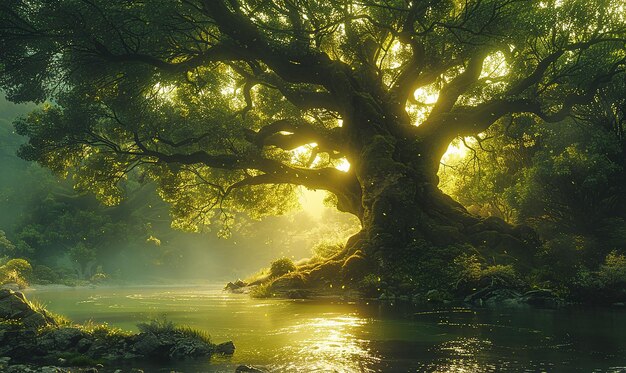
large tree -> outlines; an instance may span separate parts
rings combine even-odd
[[[349,271],[365,262],[374,268],[402,262],[407,254],[427,255],[429,248],[459,243],[489,248],[492,254],[523,256],[531,243],[523,231],[492,220],[481,221],[439,190],[437,174],[440,159],[455,138],[480,134],[503,117],[512,121],[531,114],[548,123],[564,120],[575,107],[588,103],[600,88],[615,79],[624,79],[626,27],[625,0],[385,0],[181,0],[117,1],[105,0],[4,0],[0,8],[0,83],[12,101],[50,101],[45,107],[16,124],[19,132],[31,138],[19,154],[62,173],[75,172],[78,187],[95,191],[105,202],[114,203],[121,198],[119,184],[136,168],[159,184],[162,197],[172,203],[177,225],[188,228],[230,216],[227,212],[245,209],[254,214],[278,213],[290,207],[295,186],[326,190],[335,196],[338,209],[357,215],[363,228],[332,261],[303,268],[313,277],[330,266]]]

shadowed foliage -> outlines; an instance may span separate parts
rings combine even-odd
[[[60,174],[74,173],[77,188],[94,192],[106,205],[119,203],[123,184],[131,172],[158,183],[160,196],[171,204],[176,226],[191,230],[206,224],[231,224],[235,212],[244,211],[255,217],[285,212],[296,204],[293,195],[296,185],[331,192],[338,209],[358,216],[363,229],[332,257],[300,266],[303,277],[287,275],[275,282],[314,282],[338,277],[354,282],[371,270],[388,277],[389,281],[416,287],[413,277],[432,252],[477,252],[504,266],[531,267],[538,242],[530,228],[510,226],[498,218],[477,218],[439,189],[437,171],[449,144],[458,137],[476,136],[507,121],[559,123],[595,100],[600,89],[624,77],[626,25],[623,1],[545,1],[515,0],[430,1],[202,0],[128,2],[92,0],[23,1],[7,0],[0,5],[0,83],[12,101],[48,102],[15,125],[18,132],[30,139],[20,150],[21,157],[41,163]]]

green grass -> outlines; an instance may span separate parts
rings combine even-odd
[[[163,317],[164,318],[154,319],[147,323],[141,323],[137,325],[141,333],[149,333],[157,335],[167,333],[173,333],[182,335],[182,336],[202,341],[208,344],[212,344],[210,335],[206,331],[194,328],[187,325],[177,325]]]
[[[270,298],[274,296],[274,294],[271,289],[272,282],[268,282],[268,283],[261,284],[251,289],[250,294],[251,297],[256,298]]]
[[[195,339],[200,340],[208,344],[212,344],[210,335],[206,331],[198,329],[193,328],[187,325],[179,325],[181,326],[176,326],[176,330],[185,336],[191,338]]]
[[[115,338],[123,338],[131,336],[134,333],[118,328],[109,326],[107,323],[103,323],[99,324],[95,323],[91,320],[89,320],[81,325],[76,325],[85,332],[97,338],[102,338],[106,339]]]
[[[44,315],[48,319],[52,320],[56,325],[61,326],[67,326],[71,324],[71,321],[66,317],[62,315],[49,311],[46,306],[38,301],[26,299],[27,304],[35,311],[40,313]]]
[[[254,283],[258,281],[260,282],[264,282],[265,280],[269,279],[270,275],[270,268],[263,268],[258,271],[245,279],[244,282],[247,284]]]

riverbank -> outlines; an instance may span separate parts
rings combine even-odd
[[[59,366],[68,368],[87,367],[78,371],[97,371],[98,367],[110,367],[135,365],[140,367],[143,362],[166,361],[191,358],[210,357],[214,355],[233,355],[235,348],[232,342],[213,344],[207,333],[185,326],[178,326],[164,319],[138,325],[140,333],[132,333],[103,324],[88,323],[82,324],[74,324],[64,317],[51,312],[39,304],[29,301],[22,293],[7,289],[0,289],[0,356],[5,367],[3,371],[36,367],[37,371],[64,371]]]
[[[626,308],[568,305],[554,309],[510,307],[471,307],[448,304],[415,305],[409,302],[329,299],[257,299],[245,294],[223,293],[223,282],[204,286],[183,286],[63,289],[32,292],[26,297],[47,305],[48,309],[67,316],[77,323],[107,323],[112,327],[138,333],[137,323],[164,316],[175,324],[185,324],[211,333],[213,341],[233,341],[237,348],[232,356],[214,355],[210,358],[178,360],[140,365],[147,372],[234,372],[239,365],[252,365],[276,372],[337,371],[351,373],[366,371],[458,371],[462,369],[473,372],[500,371],[538,371],[561,372],[620,371],[613,368],[626,366]]]

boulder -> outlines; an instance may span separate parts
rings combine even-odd
[[[84,353],[88,351],[92,345],[93,343],[90,339],[86,338],[81,338],[76,345],[76,348],[79,353]]]
[[[71,327],[63,328],[56,329],[49,333],[50,336],[54,341],[55,348],[61,350],[66,350],[77,345],[79,341],[85,339],[85,333],[79,329]]]
[[[235,373],[265,373],[266,371],[256,367],[247,365],[241,365],[236,368]]]
[[[563,301],[552,291],[547,289],[539,289],[535,290],[529,291],[522,295],[521,301],[529,305],[537,307],[546,308],[556,308],[562,305]]]
[[[9,289],[0,289],[0,320],[13,320],[18,321],[29,327],[37,328],[55,324],[53,320],[42,313],[34,309],[21,292],[17,292]]]
[[[31,305],[21,293],[8,290],[0,290],[0,322],[0,341],[0,356],[6,356],[19,363],[44,362],[71,364],[71,360],[64,355],[79,356],[93,360],[106,360],[115,361],[131,359],[177,359],[191,357],[209,356],[214,353],[233,354],[235,348],[232,341],[215,346],[199,333],[189,330],[172,326],[165,326],[133,335],[110,333],[98,333],[78,327],[59,326],[44,312],[40,312]],[[6,366],[4,359],[0,364],[0,372],[10,371],[29,372],[30,366]]]
[[[221,354],[228,355],[232,355],[235,351],[235,347],[232,341],[228,341],[217,345],[214,351]]]
[[[20,289],[20,288],[19,284],[15,283],[5,283],[0,286],[1,289],[5,289],[15,291],[19,291]]]
[[[173,341],[169,343],[163,340],[161,340],[155,335],[151,333],[142,333],[137,336],[136,341],[133,346],[134,351],[141,355],[149,357],[165,357],[169,356],[169,351],[174,345]]]
[[[504,287],[500,288],[491,286],[482,289],[474,293],[467,296],[464,301],[469,304],[481,307],[483,306],[492,307],[526,307],[530,306],[544,308],[555,308],[562,305],[563,301],[550,290],[544,289],[533,290],[522,294],[514,289]]]
[[[292,290],[288,290],[286,294],[286,297],[290,299],[305,299],[309,298],[310,292],[306,290],[300,289],[296,289]]]
[[[174,329],[165,329],[161,331],[141,333],[134,337],[134,343],[132,343],[132,352],[138,355],[151,358],[172,359],[178,359],[190,357],[210,356],[213,352],[224,353],[231,349],[234,351],[234,346],[231,341],[221,345],[215,346],[196,336]],[[226,347],[230,343],[231,347]],[[220,352],[220,347],[224,350]]]
[[[249,285],[240,279],[239,279],[234,282],[230,282],[225,286],[224,290],[227,291],[236,292]]]
[[[490,307],[506,306],[508,307],[520,305],[519,299],[521,294],[514,289],[487,287],[465,297],[464,301],[472,305],[481,307],[485,306]]]
[[[514,290],[506,288],[496,289],[489,293],[487,298],[484,300],[486,307],[496,307],[498,306],[515,307],[521,304],[520,299],[521,294]]]
[[[199,340],[195,339],[186,338],[177,340],[174,346],[170,349],[169,356],[176,359],[190,357],[194,357],[207,356],[211,354],[212,350],[211,346],[204,342]]]

